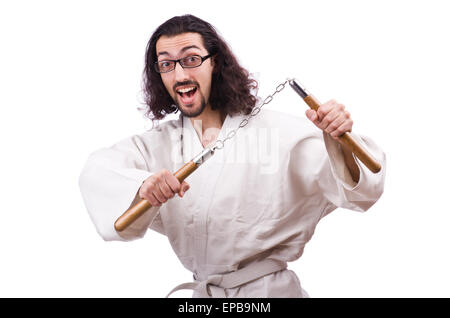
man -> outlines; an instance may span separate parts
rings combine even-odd
[[[338,207],[365,212],[382,195],[385,169],[385,154],[368,138],[359,139],[382,164],[382,171],[375,175],[356,161],[351,153],[340,147],[336,137],[352,129],[353,121],[342,105],[333,100],[321,105],[318,111],[309,110],[305,113],[311,122],[265,109],[253,117],[207,161],[182,184],[171,174],[205,148],[226,137],[230,130],[236,129],[256,105],[257,99],[253,94],[258,85],[239,64],[228,47],[209,23],[190,15],[171,18],[154,32],[147,46],[144,85],[148,115],[157,121],[167,114],[180,111],[180,119],[168,121],[145,133],[125,139],[111,147],[98,150],[91,155],[80,177],[80,187],[87,208],[99,234],[106,240],[132,240],[143,236],[149,227],[167,236],[176,254],[185,267],[193,272],[195,281],[178,286],[174,291],[185,288],[194,289],[194,297],[302,297],[307,296],[294,272],[287,269],[286,263],[298,259],[320,219]],[[153,207],[124,231],[116,232],[113,225],[117,218],[140,199],[147,199]]]

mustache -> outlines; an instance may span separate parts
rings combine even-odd
[[[193,85],[197,87],[198,89],[199,85],[198,82],[190,80],[187,81],[179,82],[178,82],[174,84],[173,89],[175,91],[177,90],[175,89],[181,86]]]

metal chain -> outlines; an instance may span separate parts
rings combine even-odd
[[[246,126],[251,118],[256,116],[261,110],[261,108],[265,105],[270,103],[275,95],[280,92],[285,88],[285,86],[289,81],[289,79],[284,82],[278,85],[274,93],[266,97],[261,105],[257,106],[254,107],[249,115],[240,122],[239,126],[235,129],[229,132],[223,140],[217,139],[212,149],[214,151],[218,149],[222,149],[224,147],[224,143],[228,140],[233,138],[236,134],[238,130]]]

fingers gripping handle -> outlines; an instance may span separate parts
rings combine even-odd
[[[129,226],[137,219],[142,215],[150,208],[152,207],[150,203],[146,199],[141,199],[138,203],[131,207],[117,219],[114,225],[116,231],[120,232],[124,230]],[[199,167],[193,161],[189,161],[173,175],[178,179],[180,183],[188,176]]]
[[[114,224],[116,231],[120,232],[124,230],[129,226],[149,209],[151,205],[147,200],[141,199],[138,203],[131,207],[124,213],[118,218]],[[181,183],[193,172],[207,159],[212,156],[213,152],[211,149],[207,148],[203,152],[187,163],[174,173],[174,175],[178,180]]]
[[[370,152],[363,147],[352,135],[351,133],[347,132],[339,137],[339,142],[345,147],[351,151],[368,169],[374,173],[378,173],[381,169],[381,164],[372,156]],[[294,80],[290,80],[289,83],[292,88],[299,94],[310,108],[317,111],[320,106],[320,102],[312,95],[310,94]]]

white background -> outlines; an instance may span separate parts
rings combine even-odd
[[[149,128],[149,124],[135,108],[141,106],[141,79],[146,43],[156,27],[172,16],[191,13],[213,24],[227,41],[243,66],[253,73],[258,73],[261,97],[266,97],[286,77],[297,77],[321,102],[334,98],[346,105],[354,120],[354,131],[371,137],[386,151],[388,162],[385,192],[377,204],[365,214],[340,209],[322,220],[301,259],[291,264],[311,297],[449,297],[450,240],[448,141],[449,102],[448,94],[450,63],[448,4],[444,1],[183,1],[1,1],[0,8],[0,135],[1,140],[0,297],[163,297],[177,284],[191,280],[191,274],[178,262],[165,236],[149,231],[144,239],[126,243],[103,241],[97,234],[84,207],[78,187],[78,176],[90,152]],[[308,107],[287,87],[268,107],[301,116]]]

